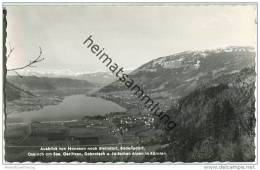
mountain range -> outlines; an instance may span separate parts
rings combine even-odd
[[[255,160],[255,125],[256,121],[255,114],[255,90],[256,74],[255,67],[256,53],[254,48],[250,47],[230,46],[231,47],[200,51],[186,51],[155,59],[142,65],[138,68],[129,73],[129,77],[133,79],[143,90],[155,100],[157,100],[165,111],[177,124],[176,128],[168,132],[166,130],[160,139],[156,139],[163,147],[157,150],[168,153],[165,157],[160,159],[145,157],[146,161],[163,162],[167,161],[198,162],[206,161],[209,162],[215,161],[250,162]],[[73,88],[92,88],[105,86],[93,94],[113,101],[127,108],[129,113],[141,114],[148,113],[143,111],[144,107],[138,107],[143,104],[137,101],[136,96],[130,91],[120,81],[115,79],[115,76],[109,73],[99,73],[97,74],[75,75],[64,78],[25,76],[19,79],[17,76],[8,76],[7,81],[11,84],[7,86],[12,92],[24,90],[67,90]],[[158,119],[155,118],[154,124],[155,124],[154,130],[158,129],[162,129]],[[22,93],[29,95],[27,91],[23,91]]]
[[[87,88],[94,87],[95,85],[87,81],[83,80],[75,80],[67,78],[57,78],[30,76],[25,76],[21,78],[16,76],[8,76],[7,79],[8,82],[21,88],[25,90],[31,91],[38,90],[55,90],[64,89],[83,88]]]
[[[93,84],[100,86],[108,85],[116,80],[116,78],[112,73],[107,71],[87,72],[74,72],[68,69],[54,70],[37,70],[33,69],[35,70],[21,70],[17,72],[22,76],[26,76],[24,77],[31,76],[41,77],[54,78],[66,78],[78,80],[85,80]],[[126,74],[127,73],[131,72],[131,70],[125,70]]]
[[[233,46],[229,47],[212,50],[198,51],[187,51],[163,57],[153,60],[141,66],[132,72],[131,72],[129,77],[133,79],[143,90],[155,99],[167,104],[174,100],[187,95],[194,90],[200,85],[223,75],[239,72],[242,68],[254,66],[255,64],[255,55],[254,48],[250,47],[236,47]],[[123,83],[116,81],[102,88],[97,95],[108,95],[112,96],[111,99],[115,96],[120,96],[121,93],[126,95],[121,97],[127,97],[130,93]]]
[[[162,104],[168,115],[177,122],[176,128],[169,132],[165,132],[158,141],[163,147],[157,150],[168,154],[163,158],[146,157],[147,162],[151,160],[159,162],[171,161],[176,162],[180,161],[185,162],[204,162],[221,161],[244,162],[250,162],[255,160],[255,124],[256,120],[255,115],[255,95],[254,97],[256,77],[255,64],[256,54],[253,47],[239,47],[233,46],[230,47],[212,50],[198,51],[187,51],[152,60],[130,73],[130,77],[147,93]],[[124,106],[132,108],[131,112],[142,112],[137,105],[140,106],[140,102],[136,102],[136,96],[130,91],[120,81],[116,81],[104,87],[97,92],[96,95],[110,99]],[[162,129],[158,119],[155,118],[156,129]]]

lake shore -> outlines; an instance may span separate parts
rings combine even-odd
[[[113,102],[97,97],[91,97],[83,95],[72,95],[70,96],[61,97],[59,96],[43,96],[35,98],[24,98],[24,100],[16,100],[9,102],[7,108],[9,121],[15,119],[22,121],[22,120],[27,121],[56,121],[54,120],[64,121],[77,119],[81,119],[85,116],[105,115],[111,112],[124,112],[125,109]]]
[[[33,97],[23,97],[20,99],[15,100],[11,101],[7,101],[6,111],[7,115],[14,113],[17,113],[29,111],[39,110],[46,106],[53,105],[57,105],[63,101],[64,97],[60,96],[37,96]]]

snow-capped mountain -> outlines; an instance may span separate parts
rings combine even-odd
[[[89,72],[85,71],[81,72],[76,72],[69,69],[43,69],[35,68],[33,69],[27,69],[19,70],[18,73],[24,76],[31,76],[48,77],[64,77],[77,76],[86,74],[99,73],[99,71],[95,72]]]
[[[106,71],[87,72],[75,72],[69,69],[40,69],[26,69],[18,71],[19,74],[23,76],[33,76],[40,77],[59,78],[67,78],[79,80],[85,80],[91,83],[99,85],[107,85],[110,83],[111,83],[117,79],[117,77],[110,72],[109,71],[105,72]],[[12,72],[8,74],[11,75],[17,75],[13,72]],[[127,70],[124,72],[129,72],[132,70]]]
[[[155,97],[165,99],[167,100],[171,98],[178,98],[186,95],[192,91],[198,86],[218,77],[225,74],[231,74],[237,72],[246,67],[250,67],[255,65],[255,52],[253,47],[243,47],[231,46],[226,48],[220,48],[211,50],[197,51],[187,51],[155,59],[141,66],[132,72],[130,76],[135,82],[137,84],[142,87],[145,92],[154,96]],[[100,93],[117,93],[119,91],[129,91],[122,82],[117,81],[107,86],[100,90]]]
[[[199,51],[187,51],[179,53],[164,57],[161,57],[150,62],[142,66],[134,72],[132,73],[136,73],[139,71],[155,71],[156,66],[159,66],[166,69],[176,69],[180,68],[187,67],[192,70],[192,69],[197,70],[200,68],[201,61],[205,59],[206,57],[214,55],[230,53],[236,54],[237,53],[241,54],[244,53],[254,53],[254,48],[250,47],[245,47],[229,46],[231,47],[224,48],[220,48],[211,50]],[[229,63],[224,63],[227,64]]]

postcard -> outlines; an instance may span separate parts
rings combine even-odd
[[[256,91],[257,71],[256,67],[257,55],[257,3],[252,3],[3,3],[3,106],[4,133],[3,138],[4,162],[9,163],[87,163],[165,163],[169,164],[206,163],[255,163],[257,155],[256,130]]]

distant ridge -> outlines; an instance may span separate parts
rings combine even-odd
[[[140,85],[148,93],[162,100],[167,101],[184,96],[188,94],[201,84],[209,81],[222,75],[237,72],[246,67],[255,67],[255,58],[256,54],[253,47],[249,47],[229,46],[229,47],[210,50],[198,51],[187,51],[178,53],[164,57],[160,57],[144,64],[130,73],[130,77],[135,80],[135,83]],[[97,94],[101,95],[112,94],[119,96],[125,92],[127,96],[128,91],[122,82],[116,81],[102,88]]]

